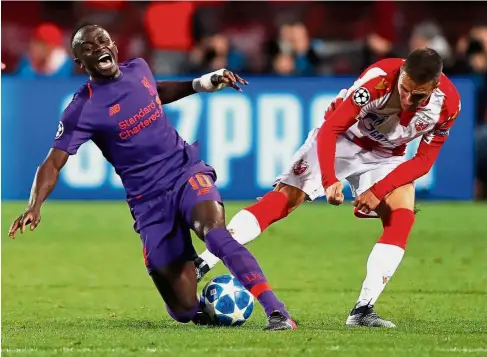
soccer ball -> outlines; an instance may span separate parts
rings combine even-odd
[[[231,326],[240,326],[251,316],[254,306],[254,297],[231,275],[222,275],[214,278],[203,288],[200,300],[204,312],[208,314],[214,323],[218,325]]]

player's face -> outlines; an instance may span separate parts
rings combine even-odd
[[[438,84],[434,81],[419,85],[414,82],[407,74],[403,69],[401,71],[398,82],[398,88],[402,110],[409,111],[415,111],[418,107],[426,102]]]
[[[107,31],[99,27],[94,27],[80,30],[81,41],[76,46],[75,53],[77,58],[91,77],[94,78],[107,78],[116,76],[119,72],[118,61],[118,50]]]

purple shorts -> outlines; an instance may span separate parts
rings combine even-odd
[[[140,234],[143,246],[143,252],[145,263],[149,273],[154,269],[160,268],[175,262],[193,261],[196,255],[192,242],[190,231],[191,227],[191,212],[194,206],[203,201],[215,201],[222,203],[220,194],[214,183],[216,179],[215,171],[209,166],[199,163],[190,168],[178,181],[171,190],[164,191],[155,196],[143,201],[130,203],[131,213],[135,220],[134,228],[136,232]]]

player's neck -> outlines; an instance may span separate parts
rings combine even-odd
[[[386,104],[386,107],[392,109],[396,109],[401,110],[401,105],[398,87],[396,85],[392,92],[390,97]]]
[[[117,69],[117,71],[113,76],[109,77],[96,77],[90,76],[90,81],[91,81],[98,84],[107,83],[120,79],[121,73],[120,69]]]

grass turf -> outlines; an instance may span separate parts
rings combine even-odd
[[[366,259],[382,228],[377,220],[358,220],[351,215],[351,206],[338,208],[316,203],[303,206],[285,220],[274,225],[249,247],[256,256],[277,293],[300,323],[298,331],[264,332],[265,317],[259,305],[246,325],[239,328],[208,328],[177,324],[168,317],[162,301],[145,271],[139,238],[132,230],[131,216],[124,202],[48,202],[43,209],[43,221],[36,232],[23,235],[12,241],[6,235],[10,223],[25,207],[21,203],[2,203],[2,355],[7,356],[135,356],[159,355],[183,357],[190,356],[299,356],[474,356],[487,354],[487,273],[486,256],[487,240],[486,205],[472,204],[424,203],[416,221],[403,262],[376,305],[377,312],[399,325],[395,330],[345,328],[344,322],[358,295],[364,275]],[[243,203],[226,204],[228,216],[235,213]],[[225,271],[221,263],[206,279]],[[201,252],[202,244],[195,244]]]

